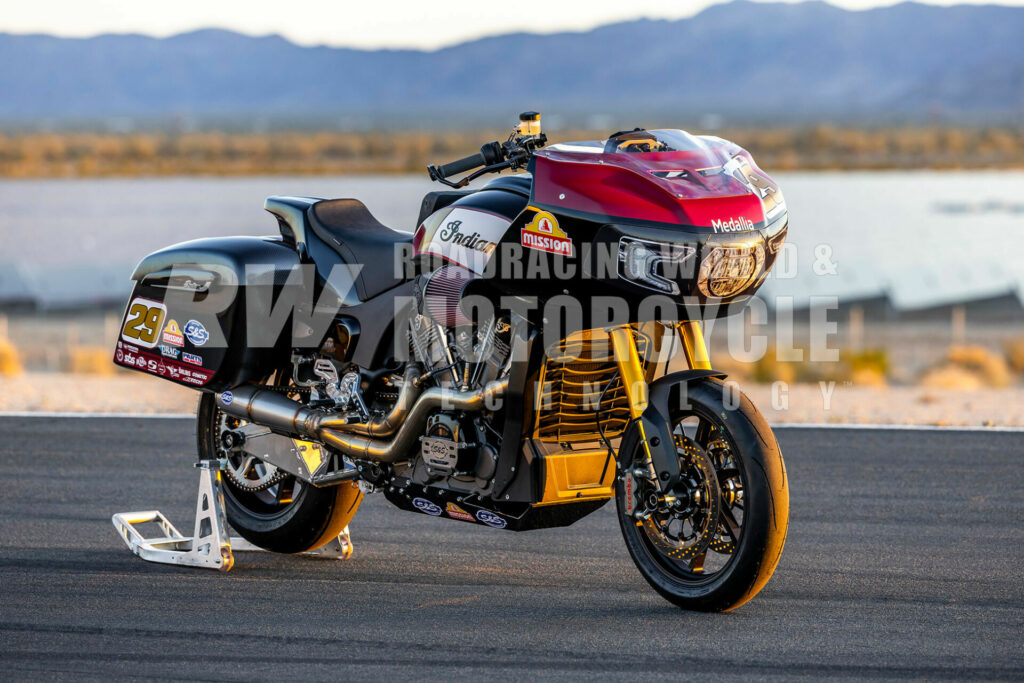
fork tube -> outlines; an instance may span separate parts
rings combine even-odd
[[[639,357],[632,328],[624,326],[614,328],[609,331],[616,361],[620,375],[629,403],[631,418],[638,418],[648,406],[647,384]]]
[[[700,321],[684,321],[676,325],[686,359],[690,369],[701,370],[711,370],[711,365],[703,334],[703,330]]]

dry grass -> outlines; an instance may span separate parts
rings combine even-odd
[[[104,347],[79,347],[69,351],[67,371],[72,374],[99,375],[112,376],[119,369],[112,363],[111,351]]]
[[[6,339],[0,337],[0,376],[14,377],[23,374],[23,369],[17,349]]]
[[[968,391],[975,390],[981,387],[1004,388],[1010,386],[1013,380],[1013,376],[1005,358],[999,354],[980,346],[952,346],[948,351],[944,360],[925,373],[921,380],[921,384],[927,387],[957,389]]]
[[[214,132],[114,134],[90,133],[0,135],[0,177],[59,177],[150,176],[190,174],[229,175],[288,174],[420,173],[428,162],[444,162],[476,151],[482,141],[505,138],[507,131],[497,129],[456,132],[377,131],[362,133],[332,132],[282,132],[251,134]],[[1024,168],[1024,129],[913,127],[869,130],[820,126],[812,128],[739,128],[714,132],[751,150],[762,167],[773,170],[821,169],[998,168]],[[552,141],[605,138],[610,131],[564,130],[549,133]]]
[[[715,356],[712,366],[727,373],[735,379],[750,381],[760,384],[769,384],[779,381],[790,383],[816,383],[820,381],[848,382],[856,386],[883,387],[888,384],[889,363],[887,351],[880,349],[874,349],[858,352],[842,351],[838,362],[816,362],[788,360],[776,349],[770,347],[764,357],[759,360],[747,363],[736,361],[727,355]],[[809,356],[805,349],[804,358]]]

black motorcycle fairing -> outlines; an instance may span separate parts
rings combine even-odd
[[[529,173],[522,173],[512,175],[500,176],[492,180],[482,187],[483,190],[503,190],[517,194],[528,199],[531,197],[533,185],[533,176]]]
[[[504,500],[533,502],[540,499],[542,485],[540,459],[531,447],[527,431],[533,420],[533,402],[529,400],[532,383],[537,377],[544,357],[537,342],[538,334],[529,328],[526,320],[520,318],[513,328],[511,351],[515,360],[511,366],[507,391],[503,401],[503,418],[502,443],[496,467],[492,494],[495,499]]]
[[[490,187],[496,180],[477,191],[457,199],[451,206],[456,207],[482,210],[506,218],[511,222],[516,219],[527,205],[528,201],[528,195],[501,186],[497,187]],[[497,179],[511,181],[516,176]]]
[[[508,502],[501,500],[488,500],[465,495],[460,492],[433,486],[423,487],[411,482],[403,482],[384,489],[384,494],[388,501],[400,509],[460,521],[481,524],[502,530],[517,531],[569,526],[607,504],[610,498],[566,503],[550,506],[536,507],[526,501]]]
[[[452,190],[432,191],[427,193],[422,200],[419,215],[417,222],[417,226],[421,225],[430,215],[449,206],[458,200],[466,196],[474,193],[478,191],[476,188],[469,190]]]
[[[415,281],[409,280],[367,301],[343,309],[344,315],[356,319],[360,330],[359,341],[349,352],[351,361],[364,369],[371,370],[383,367],[389,358],[400,358],[405,349],[395,349],[396,342],[407,339],[404,335],[396,334],[395,325],[405,323],[410,319],[415,306]]]

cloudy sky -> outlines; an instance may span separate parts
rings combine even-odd
[[[403,47],[434,48],[485,35],[521,30],[540,32],[588,29],[601,24],[640,17],[677,18],[693,15],[716,0],[526,0],[379,0],[370,3],[359,0],[292,0],[273,2],[262,0],[177,0],[168,3],[155,0],[31,0],[11,3],[0,15],[0,31],[19,33],[48,33],[66,36],[87,36],[110,32],[134,32],[163,36],[203,27],[223,27],[251,34],[279,33],[300,44],[367,47]],[[878,0],[831,0],[834,4],[850,9],[862,9],[892,3]],[[1024,0],[1002,0],[1001,4],[1024,5]],[[951,0],[927,0],[937,4],[959,4]],[[966,0],[974,4],[987,4],[992,0]]]

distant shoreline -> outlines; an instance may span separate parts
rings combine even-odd
[[[303,175],[311,176],[421,173],[428,163],[444,162],[474,152],[482,142],[503,138],[502,130],[460,132],[385,131],[361,133],[329,132],[221,133],[54,133],[0,134],[0,178],[62,178]],[[1024,128],[1000,127],[896,127],[873,129],[825,126],[798,128],[741,128],[717,130],[712,133],[735,141],[752,152],[761,167],[769,171],[963,170],[1024,168]],[[566,130],[549,132],[552,141],[606,138],[609,131]]]

